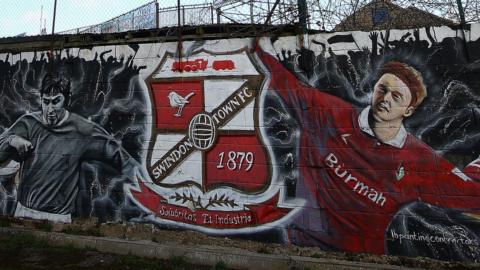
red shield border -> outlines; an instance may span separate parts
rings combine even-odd
[[[157,68],[147,80],[152,106],[152,128],[151,141],[147,158],[148,170],[155,184],[164,187],[175,187],[183,185],[195,185],[205,192],[223,186],[228,186],[246,193],[260,193],[268,188],[271,182],[271,164],[269,154],[265,147],[258,129],[258,95],[260,91],[264,76],[245,48],[225,55],[211,53],[205,50],[200,51],[196,55],[204,53],[214,56],[227,56],[245,53],[259,75],[244,75],[240,74],[234,77],[222,74],[233,69],[240,64],[230,60],[211,61],[207,64],[203,61],[203,72],[210,70],[218,74],[198,76],[194,75],[202,70],[201,64],[195,71],[178,71],[178,65],[169,66],[165,70],[165,64],[168,59],[175,59],[175,63],[182,62],[174,58],[172,54],[166,54]],[[164,166],[160,178],[154,169],[159,166],[158,162],[152,166],[152,154],[157,136],[161,134],[178,133],[186,135],[184,139],[188,141],[188,125],[192,117],[201,113],[208,113],[205,109],[205,94],[204,90],[206,80],[220,79],[243,79],[247,81],[228,98],[235,98],[241,103],[241,97],[238,98],[244,88],[248,88],[249,93],[254,91],[255,95],[249,102],[253,102],[253,130],[220,130],[217,125],[218,135],[212,148],[202,152],[203,173],[202,178],[202,184],[188,180],[177,183],[161,183],[163,179],[171,173],[175,166]],[[166,96],[170,89],[175,89],[182,97],[195,92],[189,103],[183,110],[183,116],[189,121],[179,122],[180,117],[173,120],[171,116],[176,109],[169,108]],[[252,167],[248,168],[248,164],[242,164],[243,168],[239,170],[228,170],[227,162],[232,153],[251,153],[255,156]],[[175,78],[157,79],[153,75],[170,70],[188,76]],[[247,104],[241,104],[236,112],[231,114],[229,120],[243,110]],[[210,112],[211,116],[216,109],[222,117],[222,106],[229,102],[224,102]],[[205,59],[191,55],[188,62],[195,63]],[[175,158],[175,146],[163,156]],[[187,152],[180,158],[185,158],[198,149],[188,147]],[[231,68],[215,68],[228,61]],[[238,166],[243,156],[237,154],[235,158]],[[240,175],[238,171],[248,169],[249,174]],[[171,118],[166,121],[159,120],[160,117],[167,117]],[[227,169],[219,170],[220,165]],[[189,87],[198,90],[192,92]],[[222,122],[224,126],[228,119]],[[181,147],[181,141],[177,147]],[[170,110],[170,115],[166,115]]]
[[[242,185],[240,190],[238,184],[219,181],[210,185],[199,185],[194,182],[186,182],[165,185],[157,179],[152,167],[157,166],[160,160],[151,166],[153,148],[155,141],[151,140],[147,160],[147,170],[154,183],[147,182],[143,179],[138,179],[138,187],[127,188],[135,202],[145,210],[155,215],[157,221],[162,224],[173,224],[188,228],[194,228],[211,233],[219,233],[264,230],[297,211],[293,208],[280,206],[284,194],[279,185],[272,185],[272,169],[270,153],[263,142],[259,128],[259,96],[263,88],[264,76],[246,48],[226,55],[245,53],[256,72],[255,76],[241,74],[237,77],[245,79],[245,84],[235,91],[216,108],[208,112],[201,110],[192,118],[201,117],[209,113],[214,114],[222,110],[229,100],[236,98],[241,101],[246,100],[245,104],[253,103],[253,132],[244,131],[238,132],[227,131],[222,135],[210,141],[220,145],[227,145],[243,150],[248,149],[248,139],[235,143],[228,143],[228,140],[235,136],[240,138],[254,138],[265,156],[265,161],[261,163],[267,171],[267,181],[260,187],[255,186],[249,190],[247,185]],[[151,101],[154,95],[152,84],[156,83],[175,82],[175,79],[158,80],[154,78],[154,74],[161,72],[167,58],[173,56],[167,53],[155,71],[147,80]],[[198,186],[205,198],[196,198],[190,194],[182,194],[175,192],[182,189],[182,185]],[[235,65],[235,61],[224,60],[211,67],[217,70],[232,70]],[[151,138],[156,140],[158,133],[166,130],[157,129],[156,113],[155,103],[153,103],[152,128]],[[219,151],[215,152],[216,147],[213,143],[200,152],[205,156],[209,151],[215,157]],[[212,75],[203,77],[191,76],[190,81],[204,81],[216,76]],[[174,147],[186,142],[192,143],[190,132]],[[224,193],[225,188],[236,191],[233,199]],[[223,127],[232,118],[226,117],[225,123],[217,119],[216,123]],[[184,150],[186,156],[203,146],[196,144],[197,149]],[[185,68],[180,63],[171,67],[175,70]],[[172,149],[163,156],[174,153]],[[191,126],[194,121],[190,121],[189,128],[191,132]],[[166,132],[175,132],[167,129]],[[204,50],[205,53],[214,54]],[[251,179],[256,179],[254,174]],[[182,95],[188,95],[185,91]]]

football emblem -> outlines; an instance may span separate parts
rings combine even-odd
[[[261,112],[265,76],[246,48],[229,54],[217,54],[205,51],[201,51],[184,59],[175,58],[173,53],[167,53],[156,70],[146,81],[149,86],[152,103],[152,136],[147,159],[147,170],[151,177],[152,183],[139,182],[139,187],[130,191],[136,203],[146,211],[152,213],[155,221],[161,224],[169,224],[216,233],[262,230],[268,229],[274,223],[282,221],[296,212],[292,207],[283,207],[283,180],[276,172],[272,159],[273,151],[270,144],[265,144],[262,135]],[[201,67],[187,72],[180,72],[178,62]],[[228,64],[228,68],[221,68],[221,64]]]
[[[214,122],[211,116],[207,114],[202,113],[194,116],[190,122],[189,127],[189,136],[194,146],[199,150],[206,150],[210,149],[213,145],[216,138],[216,130]]]

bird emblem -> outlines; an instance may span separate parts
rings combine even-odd
[[[176,112],[174,115],[174,116],[179,117],[183,116],[182,115],[183,108],[189,103],[189,99],[196,93],[192,92],[190,93],[184,97],[183,97],[174,91],[173,91],[168,94],[169,101],[172,108],[178,108],[177,114]]]

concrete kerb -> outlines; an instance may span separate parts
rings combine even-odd
[[[89,236],[75,235],[53,232],[48,232],[17,228],[1,227],[0,233],[16,235],[21,234],[30,234],[55,246],[64,245],[69,245],[78,248],[90,248],[95,249],[101,252],[124,255],[130,254],[142,257],[155,258],[168,260],[174,257],[183,257],[189,262],[193,264],[208,265],[212,266],[221,261],[229,268],[238,269],[249,269],[268,270],[273,269],[280,270],[303,269],[330,269],[334,270],[349,269],[381,269],[396,270],[405,269],[404,267],[388,265],[368,263],[345,261],[330,259],[305,257],[257,253],[236,248],[230,248],[199,245],[178,245],[157,243],[144,240],[128,240]]]

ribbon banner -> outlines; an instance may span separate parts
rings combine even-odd
[[[277,192],[273,197],[266,201],[258,204],[244,205],[245,210],[233,211],[224,211],[200,209],[191,209],[187,207],[169,204],[166,199],[147,187],[144,182],[139,181],[140,191],[131,190],[133,197],[140,203],[151,211],[156,217],[172,221],[213,228],[222,229],[232,229],[263,225],[280,219],[288,214],[293,209],[285,208],[281,208],[277,206],[279,201],[279,193]]]

